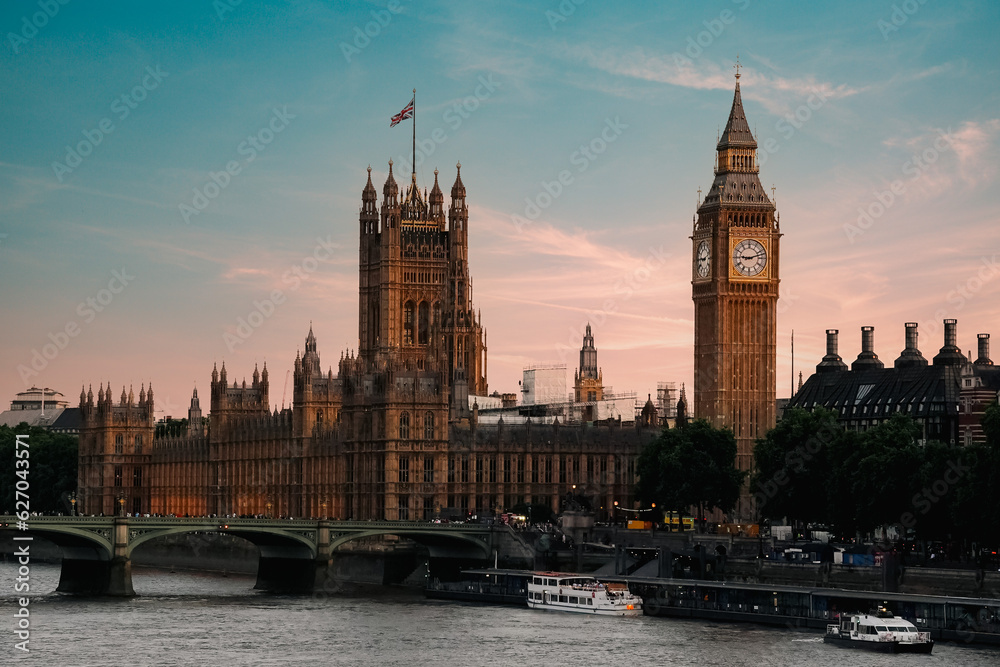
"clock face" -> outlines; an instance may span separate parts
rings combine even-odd
[[[750,277],[756,276],[762,272],[766,265],[767,261],[767,254],[763,245],[758,241],[754,239],[744,239],[737,244],[733,250],[732,259],[734,268],[742,275]]]
[[[708,276],[710,272],[711,256],[710,246],[708,240],[702,240],[698,247],[696,257],[696,265],[697,275],[702,278],[704,278]]]

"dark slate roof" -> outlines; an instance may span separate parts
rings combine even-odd
[[[724,203],[732,204],[737,202],[742,209],[752,206],[759,206],[771,211],[773,206],[760,182],[758,174],[753,172],[745,172],[725,171],[717,174],[703,202],[702,207]]]
[[[745,171],[728,170],[717,174],[700,209],[727,204],[737,204],[740,208],[758,206],[771,211],[773,206],[760,182],[758,173]],[[743,109],[739,85],[737,81],[731,113],[716,149],[720,151],[730,147],[735,148],[757,149],[757,144],[751,132]]]
[[[728,147],[747,148],[756,148],[757,144],[751,132],[743,109],[739,84],[737,80],[730,116],[718,144],[718,150]]]
[[[78,432],[82,424],[82,419],[79,407],[72,408],[66,408],[50,426],[49,428],[54,431],[73,432]]]
[[[16,410],[8,410],[0,413],[0,424],[11,427],[15,427],[21,423],[26,423],[32,426],[48,427],[66,408],[50,408],[43,412],[41,409]]]
[[[872,369],[868,370],[819,373],[812,375],[790,401],[789,406],[810,409],[821,407],[833,409],[840,413],[842,419],[885,419],[898,411],[915,418],[933,416],[958,415],[961,366],[949,365],[919,367]]]

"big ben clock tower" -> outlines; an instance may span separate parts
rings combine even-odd
[[[718,143],[714,182],[697,210],[692,237],[692,292],[695,309],[694,371],[694,417],[705,418],[715,426],[732,428],[737,442],[737,465],[742,471],[751,469],[754,443],[775,425],[776,375],[776,309],[779,281],[779,225],[775,207],[759,181],[756,154],[757,144],[751,132],[742,105],[737,64],[735,94],[729,119]]]

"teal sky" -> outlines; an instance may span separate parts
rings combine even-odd
[[[591,321],[607,386],[645,395],[660,381],[692,382],[691,224],[699,193],[711,184],[716,135],[730,112],[738,53],[745,111],[762,149],[761,181],[775,186],[782,231],[778,395],[788,396],[792,372],[788,341],[795,329],[795,369],[809,374],[824,352],[824,329],[841,329],[841,353],[849,363],[860,349],[860,326],[875,325],[876,352],[889,364],[902,351],[904,322],[920,322],[920,347],[929,359],[941,345],[941,319],[957,317],[960,347],[974,350],[979,331],[995,335],[993,358],[1000,359],[1000,237],[998,187],[1000,4],[985,1],[610,3],[244,2],[93,3],[38,0],[0,6],[0,88],[0,286],[0,395],[5,401],[30,384],[54,387],[75,403],[81,384],[154,385],[163,414],[182,414],[194,385],[207,389],[213,363],[225,361],[232,377],[248,376],[266,359],[272,375],[271,402],[281,404],[284,379],[312,321],[324,365],[336,366],[342,350],[357,347],[357,215],[368,164],[380,194],[391,157],[403,171],[412,146],[410,120],[390,129],[388,120],[416,94],[419,184],[430,188],[436,167],[447,195],[460,160],[470,206],[470,258],[475,300],[488,333],[490,390],[515,391],[524,365],[577,362],[584,325]]]

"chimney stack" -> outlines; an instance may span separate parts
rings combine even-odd
[[[993,364],[989,357],[989,343],[990,333],[980,333],[978,336],[978,357],[974,363],[977,365],[992,366]]]
[[[958,365],[966,363],[966,359],[956,344],[957,340],[957,320],[953,319],[944,319],[944,344],[933,360],[934,365]]]
[[[884,363],[880,361],[877,355],[874,351],[874,326],[865,326],[861,328],[862,336],[862,350],[851,366],[851,370],[855,371],[873,369],[880,369],[884,368]]]
[[[917,328],[918,324],[914,322],[909,322],[905,324],[906,330],[905,338],[906,342],[906,346],[894,363],[894,368],[901,368],[926,366],[928,362],[921,354],[917,346],[917,339],[918,335]]]
[[[827,341],[827,353],[816,367],[816,373],[846,371],[847,367],[838,353],[838,337],[839,331],[835,329],[829,329],[826,331]]]

